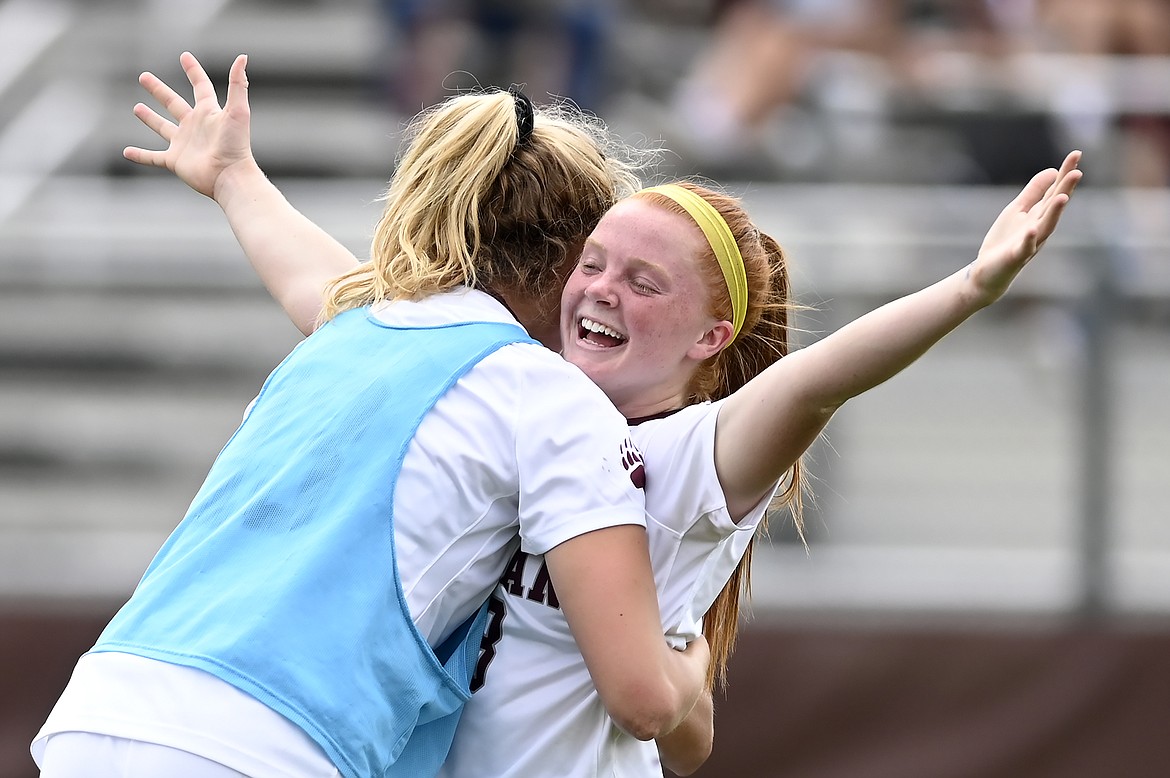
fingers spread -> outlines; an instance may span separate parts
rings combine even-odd
[[[176,120],[180,121],[193,109],[186,100],[160,79],[152,73],[144,72],[139,76],[139,82],[155,100],[165,108]]]
[[[234,60],[229,72],[229,82],[238,83],[243,87],[247,87],[246,67],[247,63],[247,54],[240,54]]]
[[[218,100],[211,80],[196,58],[189,52],[184,52],[180,57],[180,62],[192,87],[196,104],[207,101],[214,102],[218,108]]]
[[[123,157],[132,162],[146,166],[165,167],[163,152],[148,150],[136,147],[126,147],[123,151]]]
[[[248,84],[246,72],[247,55],[240,53],[232,64],[229,74],[229,80],[226,101],[226,107],[234,112],[247,109],[247,90]]]
[[[144,104],[139,103],[134,106],[133,113],[141,122],[160,136],[163,140],[170,141],[174,136],[177,129],[176,125],[166,119]]]

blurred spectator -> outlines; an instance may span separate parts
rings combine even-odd
[[[854,52],[864,57],[885,55],[896,36],[891,0],[734,0],[715,4],[710,46],[698,55],[689,74],[682,79],[673,100],[673,111],[689,151],[713,163],[741,158],[748,162],[762,151],[775,120],[807,95],[814,80],[822,76],[820,53],[825,51]]]
[[[1090,143],[1107,133],[1116,132],[1118,183],[1139,186],[1170,186],[1170,102],[1166,101],[1170,86],[1163,82],[1156,86],[1163,98],[1160,112],[1143,112],[1112,105],[1112,85],[1107,71],[1087,62],[1079,78],[1069,80],[1064,94],[1056,95],[1056,103],[1064,112],[1069,131],[1089,135],[1084,139]],[[1050,49],[1087,56],[1170,57],[1170,0],[1036,0]],[[1095,124],[1084,121],[1086,103],[1098,108]]]
[[[1037,0],[1040,15],[1049,30],[1060,37],[1059,48],[1078,53],[1164,56],[1170,54],[1170,4],[1165,0]]]
[[[614,0],[382,0],[383,9],[392,27],[388,66],[390,97],[394,107],[409,115],[456,92],[479,86],[506,86],[517,82],[539,103],[549,94],[571,99],[584,109],[599,112],[604,94],[604,51],[616,13]]]
[[[751,158],[772,157],[784,168],[802,164],[801,156],[852,177],[865,176],[864,166],[885,166],[877,176],[905,174],[908,161],[921,170],[916,175],[931,180],[1012,183],[1059,158],[1052,141],[1048,118],[1014,104],[1012,79],[1002,64],[1005,57],[1025,46],[1035,24],[1028,0],[742,0],[721,6],[709,49],[699,56],[674,97],[675,120],[688,132],[690,149],[705,162],[719,162],[719,154]],[[929,164],[898,148],[918,144],[900,143],[888,133],[895,123],[923,128],[922,135],[953,135],[954,155],[949,163],[943,148],[921,148],[921,154],[935,160]],[[805,125],[803,135],[791,129]]]
[[[951,133],[965,159],[952,173],[955,183],[1018,184],[1028,180],[1036,169],[1055,164],[1067,150],[1059,140],[1056,122],[1046,103],[1021,87],[1018,55],[1034,50],[1041,31],[1033,0],[905,0],[900,3],[900,32],[898,44],[891,50],[890,65],[899,88],[903,121],[919,121]]]
[[[1108,70],[1091,64],[1039,71],[1035,54],[1170,55],[1170,0],[733,0],[712,5],[715,13],[710,45],[697,56],[672,97],[672,116],[681,151],[720,176],[742,171],[759,176],[771,159],[779,172],[818,166],[854,178],[865,176],[865,165],[885,165],[877,177],[897,176],[916,166],[910,180],[1004,184],[1024,180],[1036,169],[1056,162],[1067,146],[1093,149],[1095,159],[1115,168],[1120,182],[1165,186],[1170,165],[1170,124],[1164,111],[1155,115],[1121,115],[1114,112]],[[1115,166],[1102,147],[1118,138],[1122,143]]]

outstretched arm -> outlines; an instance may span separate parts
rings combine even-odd
[[[997,301],[1052,234],[1081,176],[1079,150],[1068,154],[1060,169],[1040,171],[999,215],[985,237],[976,259],[967,267],[929,287],[878,308],[818,342],[780,359],[727,400],[718,417],[716,436],[716,467],[734,518],[745,515],[816,438],[837,409],[848,400],[892,378],[977,311]]]
[[[266,177],[254,159],[250,144],[250,110],[247,92],[246,55],[239,55],[231,65],[226,100],[221,108],[210,78],[193,55],[184,51],[179,60],[193,89],[194,106],[152,73],[143,73],[138,81],[172,118],[173,122],[141,102],[134,107],[134,114],[169,146],[163,151],[129,146],[123,152],[125,158],[135,163],[167,169],[196,191],[214,200],[224,211],[233,232],[263,283],[300,330],[308,335],[316,326],[327,282],[353,268],[358,261],[351,252],[295,209]]]

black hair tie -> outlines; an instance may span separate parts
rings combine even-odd
[[[524,146],[531,137],[534,126],[534,109],[532,101],[523,93],[517,85],[513,84],[507,90],[513,97],[515,101],[515,109],[519,135],[517,146]]]

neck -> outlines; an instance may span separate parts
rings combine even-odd
[[[485,292],[501,302],[526,330],[528,334],[550,349],[559,352],[561,345],[559,322],[556,315],[550,316],[538,300],[512,290],[498,290],[484,289]]]
[[[684,390],[664,396],[652,399],[647,396],[641,396],[636,399],[615,403],[618,409],[627,420],[642,419],[656,416],[674,411],[686,406],[688,402]]]

